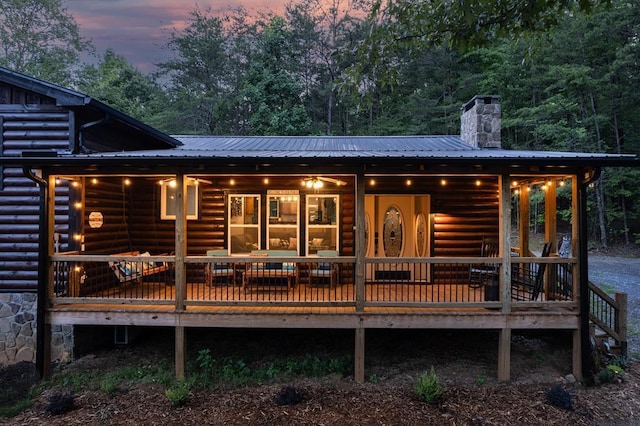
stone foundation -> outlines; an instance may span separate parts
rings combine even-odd
[[[36,348],[37,342],[36,337],[37,327],[36,323],[37,297],[36,293],[0,293],[0,364],[13,364],[21,361],[36,362]],[[73,351],[73,326],[52,326],[51,346],[51,361],[66,361],[72,359]]]

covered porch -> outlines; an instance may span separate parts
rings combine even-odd
[[[176,375],[184,375],[184,327],[339,328],[355,330],[355,379],[364,380],[364,336],[367,328],[496,329],[501,335],[497,373],[502,381],[510,379],[510,334],[512,329],[562,329],[574,331],[574,375],[581,377],[581,361],[579,256],[573,256],[579,238],[577,200],[580,195],[576,175],[457,175],[313,174],[328,178],[322,188],[306,187],[310,175],[236,174],[232,177],[209,174],[90,174],[49,175],[50,211],[56,211],[55,200],[69,196],[71,215],[78,215],[77,228],[68,232],[68,251],[60,249],[67,237],[57,232],[53,221],[49,222],[50,259],[48,324],[158,325],[176,327]],[[540,258],[537,247],[529,247],[529,213],[525,214],[527,187],[544,191],[545,206],[557,207],[556,187],[548,182],[561,182],[569,188],[569,237],[572,249],[569,256],[549,255]],[[163,220],[164,184],[176,180],[173,216]],[[536,274],[540,275],[539,290],[520,293],[515,277],[529,271],[528,283],[535,287]],[[254,245],[240,250],[232,244],[233,235],[250,235]],[[248,223],[233,223],[238,201],[255,209],[241,217]],[[482,253],[483,241],[491,239],[498,243],[499,251],[490,257]],[[562,240],[554,226],[545,225],[545,241]],[[199,201],[193,218],[189,218],[189,189]],[[322,215],[331,219],[318,221],[318,201],[326,202]],[[295,212],[287,223],[282,224],[285,210]]]

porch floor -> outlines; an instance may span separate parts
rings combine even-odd
[[[355,303],[355,286],[348,284],[334,286],[322,285],[297,284],[288,289],[286,285],[262,284],[245,287],[229,284],[221,284],[187,283],[185,299],[186,303],[193,302],[213,302],[217,303],[236,302],[275,302],[298,303]],[[403,282],[401,283],[366,283],[365,288],[365,301],[370,302],[405,303],[475,303],[487,301],[485,286],[456,285]],[[173,303],[176,299],[176,286],[159,282],[145,282],[124,284],[83,296],[88,299],[112,300],[117,304],[119,299],[136,299],[166,303]],[[497,288],[489,297],[495,300],[497,296]]]

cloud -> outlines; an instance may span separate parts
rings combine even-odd
[[[189,12],[197,7],[202,10],[210,8],[213,13],[221,13],[241,5],[251,13],[262,11],[273,11],[279,14],[283,9],[286,0],[269,1],[265,0],[202,0],[191,2],[175,0],[66,0],[65,7],[74,17],[80,27],[81,35],[86,38],[91,39],[100,58],[106,49],[111,48],[118,54],[123,56],[133,65],[143,72],[151,72],[156,68],[153,64],[168,59],[168,52],[163,48],[167,43],[170,29],[183,29],[189,19]]]

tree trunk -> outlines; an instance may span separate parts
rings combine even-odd
[[[608,247],[606,225],[604,203],[604,187],[602,178],[595,183],[596,204],[600,234],[600,241],[602,248],[607,249]]]
[[[595,183],[596,203],[596,207],[600,232],[600,241],[603,248],[608,248],[608,240],[605,215],[605,205],[604,186],[603,182],[604,178],[604,172],[603,172],[599,181]],[[595,101],[593,93],[589,93],[590,100],[590,104],[593,115],[595,128],[596,132],[598,152],[602,152],[601,140],[601,133],[597,119],[597,113],[595,105]]]
[[[624,227],[623,228],[624,238],[627,245],[630,243],[629,232],[628,220],[625,203],[624,189],[624,184],[621,183],[621,190],[622,194],[620,198],[622,217]],[[615,110],[613,113],[613,124],[616,143],[617,153],[620,154],[622,153],[622,143],[619,126],[618,127],[617,113]]]

